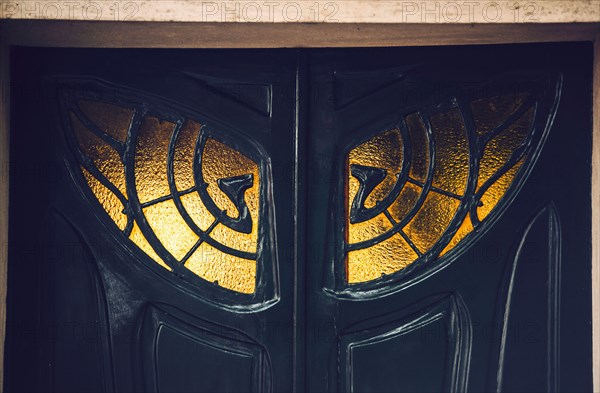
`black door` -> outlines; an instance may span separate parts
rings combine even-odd
[[[286,252],[293,243],[293,174],[296,53],[291,52],[149,51],[22,51],[15,51],[14,79],[43,90],[43,101],[32,104],[40,96],[15,90],[14,176],[12,238],[40,245],[40,257],[19,254],[19,247],[12,247],[12,331],[17,338],[8,342],[7,381],[8,390],[43,391],[228,391],[291,391],[294,296],[293,255]],[[21,164],[54,171],[39,181],[17,175]],[[36,305],[37,309],[19,310],[20,304]],[[24,332],[35,328],[34,340]]]
[[[391,391],[591,391],[590,199],[591,137],[591,45],[583,44],[514,46],[316,50],[104,50],[14,49],[12,66],[11,175],[8,317],[5,371],[7,391],[261,391]]]
[[[550,46],[375,49],[356,51],[318,51],[311,54],[309,86],[312,90],[307,149],[310,181],[307,204],[310,208],[307,242],[312,253],[307,258],[307,385],[309,391],[400,392],[482,391],[523,392],[591,391],[590,342],[590,115],[590,70],[574,64],[589,64],[589,46],[568,45]]]

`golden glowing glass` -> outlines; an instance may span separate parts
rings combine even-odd
[[[418,256],[398,233],[388,239],[376,244],[371,247],[349,252],[347,258],[347,279],[349,283],[357,283],[371,281],[380,278],[385,275],[394,273],[404,268],[416,260]]]
[[[463,195],[465,191],[469,172],[469,145],[463,119],[458,109],[453,109],[449,111],[435,114],[431,116],[430,121],[435,142],[435,158],[433,184],[436,187],[459,196]]]
[[[426,180],[431,157],[430,158],[429,142],[427,135],[426,127],[421,117],[417,112],[409,115],[405,118],[411,142],[412,152],[412,158],[410,172],[410,177],[415,180],[424,183]]]
[[[422,192],[422,187],[408,183],[407,183],[401,191],[399,195],[395,201],[391,204],[388,210],[392,218],[395,222],[399,222],[405,218],[416,205],[420,196]]]
[[[140,203],[144,203],[170,194],[169,184],[167,178],[167,161],[170,139],[174,129],[175,124],[165,121],[160,121],[157,117],[146,116],[143,121],[139,129],[137,137],[137,143],[135,149],[135,175],[136,189]]]
[[[214,221],[214,218],[208,210],[202,201],[198,193],[194,192],[193,192],[180,196],[180,200],[186,212],[187,212],[191,219],[202,231],[206,231],[211,225]]]
[[[471,220],[469,215],[467,214],[464,219],[457,231],[455,233],[453,237],[440,254],[441,257],[451,250],[463,240],[468,235],[474,230]]]
[[[382,213],[372,219],[363,222],[352,224],[351,222],[348,228],[348,241],[350,244],[367,241],[377,236],[385,233],[392,229],[392,225],[387,217]]]
[[[478,189],[492,176],[505,165],[506,165],[516,150],[524,144],[530,131],[534,115],[534,109],[531,108],[513,124],[503,132],[497,135],[489,141],[484,150],[484,154],[480,162],[480,167],[477,188]]]
[[[90,188],[102,206],[103,208],[120,230],[124,230],[127,224],[127,216],[123,213],[124,207],[123,205],[116,195],[100,182],[84,168],[81,167],[82,172]]]
[[[394,129],[376,136],[368,140],[351,150],[348,157],[348,166],[353,165],[362,165],[375,167],[385,169],[387,173],[385,177],[372,191],[366,199],[364,205],[369,208],[374,206],[389,194],[396,181],[396,177],[400,172],[402,164],[402,143],[399,130]],[[359,184],[354,177],[350,177],[349,202],[352,203],[357,192]]]
[[[87,118],[101,130],[106,134],[117,141],[125,143],[133,114],[131,109],[121,107],[96,101],[80,100],[78,103],[79,107]]]
[[[508,118],[512,114],[521,107],[527,97],[527,93],[518,93],[475,100],[471,103],[471,107],[475,123],[477,134],[484,135],[492,131]]]
[[[125,172],[122,159],[117,151],[111,146],[83,125],[79,119],[74,114],[70,114],[74,133],[80,148],[81,152],[91,160],[93,164],[100,173],[124,195],[127,195],[125,179]]]
[[[419,113],[411,113],[404,118],[410,140],[411,160],[406,182],[395,199],[377,215],[354,216],[356,207],[354,203],[361,188],[369,181],[374,185],[381,177],[379,170],[383,169],[387,175],[365,199],[364,208],[382,207],[376,204],[386,199],[392,190],[402,168],[404,142],[397,128],[383,132],[350,150],[346,159],[346,219],[345,242],[348,250],[345,254],[347,283],[353,284],[375,280],[403,269],[425,255],[442,256],[457,246],[492,212],[508,191],[527,157],[522,151],[531,135],[535,111],[532,106],[511,124],[505,124],[525,103],[527,94],[516,94],[474,101],[471,105],[475,122],[471,138],[479,138],[481,152],[477,152],[477,144],[469,145],[469,134],[460,110],[456,108],[432,114],[425,118]],[[469,177],[474,182],[477,175],[474,193],[481,189],[481,198],[475,202],[466,194]],[[374,168],[354,176],[350,165]],[[430,150],[431,143],[434,148],[433,169],[429,168],[431,159]],[[507,166],[516,156],[519,161],[511,167]],[[458,208],[468,203],[477,203],[474,207]],[[477,174],[471,166],[471,161],[477,162]],[[491,178],[497,178],[493,183],[487,184]],[[371,179],[365,179],[369,176],[379,176]]]
[[[143,213],[150,227],[158,239],[170,254],[178,260],[182,259],[198,240],[198,236],[188,227],[175,206],[173,200],[167,200],[147,207],[143,209]]]
[[[168,270],[185,267],[198,276],[224,288],[243,293],[254,293],[256,286],[262,180],[259,164],[236,148],[214,136],[204,136],[201,123],[187,119],[180,125],[146,114],[132,131],[133,109],[82,99],[77,103],[79,110],[69,114],[76,144],[83,157],[81,171],[91,191],[113,222],[136,245],[154,261]],[[415,112],[404,117],[408,141],[404,141],[400,128],[392,128],[376,135],[352,148],[345,158],[345,212],[346,280],[351,284],[371,281],[399,271],[436,250],[443,256],[462,242],[495,208],[510,188],[527,158],[526,153],[518,153],[528,144],[535,115],[533,106],[510,124],[503,124],[527,102],[527,94],[513,94],[472,101],[471,106],[475,127],[470,136],[479,139],[480,151],[469,143],[468,131],[460,110],[456,108],[427,115]],[[222,181],[251,175],[251,179],[236,197],[226,193]],[[474,210],[458,208],[472,199],[465,197],[469,177],[480,197]],[[241,213],[247,207],[252,226],[246,230],[231,223],[242,219]],[[405,164],[404,147],[409,142],[411,162]],[[132,152],[130,164],[125,165],[124,151]],[[357,202],[360,188],[366,189],[370,190]],[[363,168],[354,174],[351,168]],[[196,184],[200,175],[203,184]],[[472,160],[478,165],[470,167]]]
[[[238,151],[212,138],[208,138],[202,154],[202,169],[204,181],[208,185],[207,190],[210,196],[221,210],[225,210],[230,218],[237,218],[239,214],[235,205],[231,199],[218,187],[218,180],[242,175],[252,174],[253,178],[253,182],[251,187],[245,191],[245,200],[248,206],[253,223],[258,223],[259,205],[259,196],[260,184],[259,167],[255,162]],[[253,225],[249,240],[256,244],[257,229],[257,225]],[[244,241],[240,236],[239,241]]]
[[[512,184],[516,175],[525,160],[523,158],[495,181],[486,191],[481,197],[480,204],[477,209],[477,215],[480,220],[484,220],[491,212]]]
[[[421,253],[425,253],[440,240],[454,216],[460,204],[459,200],[431,191],[427,196],[422,206],[412,220],[408,223],[404,229],[406,235],[410,238]]]
[[[254,260],[245,259],[222,253],[206,243],[202,243],[185,264],[187,268],[197,275],[215,284],[238,292],[250,294],[255,291],[256,264]]]
[[[172,270],[156,253],[153,248],[150,244],[146,239],[139,227],[137,223],[134,223],[132,231],[129,237],[131,241],[135,244],[146,254],[153,260],[161,266],[170,271]]]
[[[351,223],[349,218],[352,205],[360,187],[360,183],[358,179],[351,175],[350,165],[359,165],[377,168],[385,170],[385,176],[382,181],[377,184],[365,200],[364,208],[372,208],[388,196],[392,190],[402,169],[403,159],[403,142],[398,129],[393,129],[375,136],[357,146],[349,152],[346,164],[348,192],[348,199],[346,204],[347,220],[346,243],[351,244],[370,241],[377,236],[385,234],[394,227],[394,217],[400,219],[412,208],[420,193],[420,187],[409,185],[405,188],[387,210],[370,219],[361,222]],[[412,248],[398,233],[387,239],[368,247],[348,252],[346,259],[346,273],[348,282],[353,283],[365,282],[379,278],[383,275],[390,274],[403,268],[414,261],[418,256]],[[417,165],[415,172],[424,170]],[[417,130],[411,133],[418,135],[419,131]]]
[[[260,193],[262,181],[258,163],[234,148],[212,137],[207,138],[198,158],[197,151],[201,124],[191,120],[184,121],[177,134],[176,124],[151,115],[144,116],[138,128],[130,131],[134,109],[81,99],[77,104],[81,112],[71,112],[70,117],[75,139],[84,159],[81,169],[87,183],[96,198],[116,226],[141,250],[159,265],[170,271],[173,264],[184,266],[198,276],[224,288],[243,293],[255,292],[260,214]],[[233,220],[240,218],[240,205],[220,189],[219,180],[252,174],[252,185],[243,191],[243,203],[247,206],[252,225],[250,233],[243,233],[229,227],[212,214],[198,191],[194,162],[201,157],[201,170],[208,196],[220,210]],[[125,166],[124,151],[133,151],[131,168]],[[169,181],[169,168],[172,168],[173,185],[178,192],[173,196]],[[90,165],[106,178],[97,177],[83,165]],[[127,184],[127,171],[132,171],[135,184]],[[122,195],[118,196],[107,187],[107,182],[116,187]],[[139,201],[128,201],[128,191],[133,192]],[[130,203],[140,203],[137,209],[129,207]],[[87,120],[94,126],[90,129],[84,125]],[[233,250],[228,253],[218,249]]]

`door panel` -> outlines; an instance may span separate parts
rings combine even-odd
[[[513,261],[507,262],[507,270],[502,287],[506,292],[500,299],[505,300],[505,304],[500,306],[498,326],[502,327],[498,357],[497,382],[499,391],[513,392],[534,391],[542,386],[547,386],[548,391],[558,391],[560,375],[560,322],[559,318],[561,287],[560,283],[561,261],[561,229],[555,205],[549,205],[541,210],[531,221],[522,233],[521,240],[515,252]],[[526,362],[530,365],[526,371],[518,365],[522,362]]]
[[[185,109],[170,106],[156,98],[115,86],[90,80],[56,79],[66,139],[79,162],[68,168],[81,185],[81,192],[91,200],[97,199],[106,213],[119,228],[122,234],[159,265],[203,291],[203,300],[234,309],[242,309],[246,305],[256,308],[266,307],[278,298],[278,278],[273,274],[277,260],[274,248],[276,241],[273,222],[272,171],[266,152],[250,139],[233,131],[227,132],[201,108],[201,119],[185,113]],[[121,117],[116,121],[105,121]]]
[[[590,48],[583,45],[376,49],[315,51],[310,57],[312,95],[309,134],[309,204],[308,241],[315,250],[307,264],[307,380],[310,391],[563,391],[590,390],[589,330],[583,341],[581,328],[590,321],[589,250],[589,162],[577,152],[590,152],[589,104],[590,68],[580,69],[567,58],[588,58]],[[448,316],[448,322],[415,323],[424,312],[410,308],[436,298],[455,299],[465,317]],[[575,366],[576,353],[587,355],[585,367]],[[463,346],[456,347],[455,332],[463,331]],[[569,288],[564,280],[581,283]],[[411,330],[411,320],[421,328]],[[327,366],[317,360],[327,359]]]
[[[441,298],[425,300],[397,313],[396,317],[406,318],[402,320],[388,321],[395,317],[391,315],[365,322],[362,327],[352,326],[352,332],[340,333],[341,355],[341,381],[343,391],[351,391],[410,392],[415,390],[436,392],[450,390],[465,391],[469,366],[471,346],[471,321],[463,302],[458,295],[452,294]],[[365,374],[364,369],[372,370]]]
[[[105,336],[93,349],[100,365],[78,364],[79,375],[70,379],[62,372],[73,365],[76,353],[85,349],[41,339],[31,348],[27,337],[11,340],[6,352],[18,359],[23,351],[23,364],[8,363],[7,386],[11,390],[38,391],[77,391],[81,380],[91,391],[291,391],[292,387],[292,344],[287,335],[293,327],[293,256],[275,245],[292,244],[294,208],[292,204],[293,178],[286,175],[287,168],[293,168],[296,54],[292,52],[203,51],[35,50],[20,49],[15,52],[14,79],[30,84],[44,94],[40,103],[34,95],[14,93],[12,152],[15,162],[56,169],[54,182],[37,184],[15,181],[12,191],[12,239],[33,239],[43,248],[71,248],[82,253],[60,254],[51,265],[43,255],[38,262],[41,269],[19,272],[19,251],[13,247],[11,281],[15,287],[37,288],[46,281],[49,267],[54,275],[64,275],[67,265],[97,272],[99,291],[107,300],[75,293],[85,282],[76,283],[64,276],[53,297],[45,288],[39,288],[39,297],[28,298],[28,310],[19,309],[15,300],[24,289],[12,292],[11,321],[45,328],[74,322],[85,323],[78,310],[85,308]],[[40,231],[37,224],[19,226],[18,222],[39,223],[46,216],[59,215],[64,223],[51,228],[52,238]],[[54,309],[50,305],[68,297],[78,299]],[[24,372],[33,367],[41,376],[27,380]],[[106,357],[104,377],[96,372]],[[93,304],[105,304],[104,312]]]
[[[163,305],[150,304],[146,308],[139,338],[142,345],[142,360],[144,378],[147,383],[144,391],[185,392],[259,392],[271,390],[271,372],[266,350],[255,341],[237,331],[196,319],[189,315],[184,315],[180,318],[176,317],[178,311]],[[188,323],[193,320],[194,326]]]

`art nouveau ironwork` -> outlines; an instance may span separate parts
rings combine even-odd
[[[218,287],[241,294],[253,295],[257,292],[261,255],[269,253],[268,245],[272,240],[264,222],[269,220],[269,207],[265,206],[269,193],[268,168],[259,147],[239,136],[217,131],[194,115],[172,109],[134,92],[112,100],[89,91],[65,90],[63,96],[63,111],[66,115],[65,125],[67,137],[78,161],[78,166],[92,194],[122,234],[159,265],[177,275],[189,278],[194,275]]]
[[[391,276],[427,262],[434,264],[463,248],[473,233],[482,233],[485,223],[500,215],[528,173],[542,145],[555,110],[547,107],[557,93],[556,88],[548,90],[538,82],[522,80],[507,87],[497,84],[488,85],[484,93],[472,97],[452,96],[435,106],[405,110],[397,123],[367,138],[356,141],[348,148],[343,166],[344,235],[340,255],[347,285],[389,280]]]

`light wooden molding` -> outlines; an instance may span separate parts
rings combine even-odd
[[[598,33],[594,45],[594,60],[593,103],[593,133],[592,164],[592,305],[593,311],[592,315],[593,343],[593,384],[595,392],[600,392],[600,208],[600,166],[600,33]]]
[[[197,23],[55,21],[7,20],[0,23],[0,37],[11,45],[59,47],[129,47],[152,48],[258,48],[315,47],[411,46],[444,45],[520,43],[531,42],[583,41],[592,41],[599,30],[598,23],[558,24],[472,24],[468,25],[380,24],[283,24],[260,23],[244,24]]]
[[[93,0],[60,1],[50,0],[1,0],[0,18],[9,19],[110,21],[202,22],[273,23],[405,23],[447,24],[494,23],[561,23],[600,22],[600,0],[413,0],[264,0],[255,1],[241,0],[208,1],[204,0],[125,0],[115,1]]]
[[[4,41],[0,40],[0,391],[2,390],[3,384],[4,356],[4,347],[6,320],[7,265],[8,259],[8,233],[9,175],[9,117],[10,113],[9,80],[9,64],[8,47]]]

